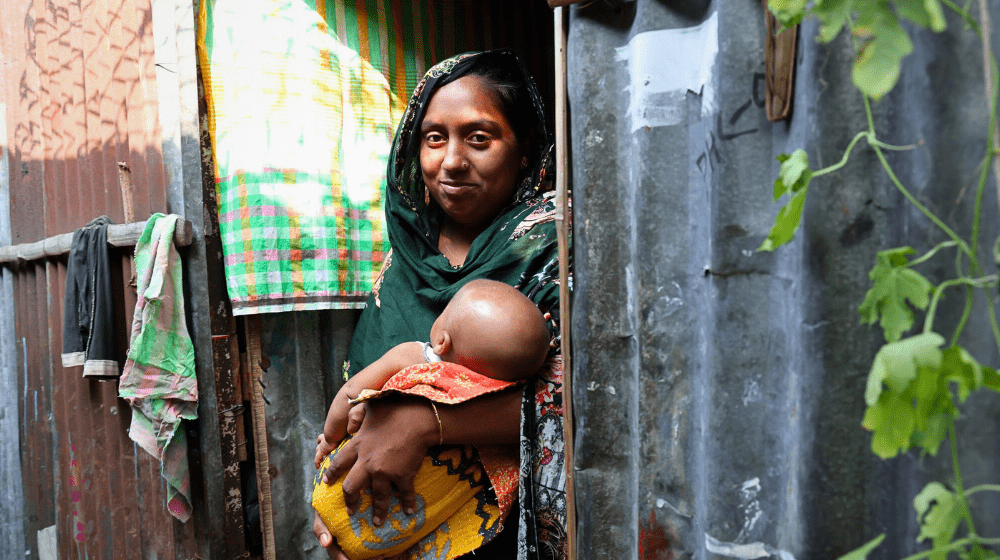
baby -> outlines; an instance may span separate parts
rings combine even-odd
[[[324,457],[341,445],[347,434],[348,416],[353,405],[388,391],[424,396],[441,404],[451,404],[508,387],[537,373],[545,361],[549,346],[549,332],[542,314],[528,298],[507,284],[488,280],[474,280],[461,287],[431,327],[429,343],[413,342],[401,343],[346,382],[332,402],[316,449],[315,464],[319,467]],[[448,546],[448,559],[478,547],[475,534],[461,538],[453,520],[450,529],[442,522],[463,508],[470,508],[476,531],[481,527],[484,489],[492,485],[499,502],[492,513],[502,522],[516,491],[517,456],[498,457],[494,450],[482,449],[477,458],[470,445],[446,450],[437,449],[438,457],[426,457],[415,481],[419,508],[411,515],[392,510],[381,528],[371,524],[370,500],[363,497],[358,512],[348,517],[342,506],[342,478],[332,486],[317,481],[312,502],[342,548],[355,560],[398,553],[418,544],[424,548]],[[394,499],[392,509],[400,510],[400,504]],[[444,534],[437,526],[446,526]],[[497,478],[508,480],[500,485]]]

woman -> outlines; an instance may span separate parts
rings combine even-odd
[[[391,494],[398,492],[405,507],[413,502],[412,479],[428,448],[441,440],[448,444],[518,444],[521,459],[519,508],[514,509],[500,533],[476,553],[477,560],[492,558],[563,558],[565,547],[565,486],[558,317],[558,268],[553,200],[547,181],[552,149],[540,97],[527,71],[509,49],[455,56],[433,67],[415,89],[392,146],[386,201],[388,234],[393,248],[356,329],[348,357],[347,372],[352,375],[402,341],[427,340],[431,324],[457,290],[470,279],[485,278],[506,282],[523,292],[546,314],[553,339],[549,362],[534,384],[456,405],[438,407],[439,419],[425,401],[414,400],[368,403],[361,427],[332,469],[339,475],[351,469],[343,485],[347,504],[356,504],[362,489],[372,487],[374,518],[384,519]],[[313,530],[333,558],[344,558],[317,515]]]

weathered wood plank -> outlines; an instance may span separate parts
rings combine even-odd
[[[72,243],[73,233],[67,233],[48,238],[34,243],[22,244],[0,248],[0,264],[18,261],[28,261],[48,257],[60,256],[68,253]],[[134,246],[139,239],[146,225],[144,221],[125,224],[113,224],[108,226],[108,244],[114,247],[123,247]],[[175,232],[174,242],[178,247],[188,246],[192,243],[193,231],[191,221],[181,219]]]

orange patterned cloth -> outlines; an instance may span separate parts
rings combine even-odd
[[[493,379],[454,363],[444,361],[418,364],[405,368],[390,378],[380,391],[364,389],[351,404],[363,402],[390,392],[421,396],[440,404],[455,404],[467,401],[473,398],[505,389],[519,383]],[[519,475],[519,460],[516,447],[485,447],[479,450],[480,459],[496,494],[501,513],[501,519],[505,519],[516,497]]]

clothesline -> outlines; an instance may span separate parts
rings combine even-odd
[[[69,253],[74,233],[70,232],[47,238],[38,242],[21,244],[4,247],[0,247],[0,265],[22,261],[29,261],[47,257],[55,257]],[[116,247],[134,246],[145,228],[146,221],[121,224],[113,224],[108,226],[107,233],[107,240],[110,245]],[[174,236],[174,242],[176,246],[188,246],[192,243],[193,233],[191,221],[179,219],[177,225]]]

